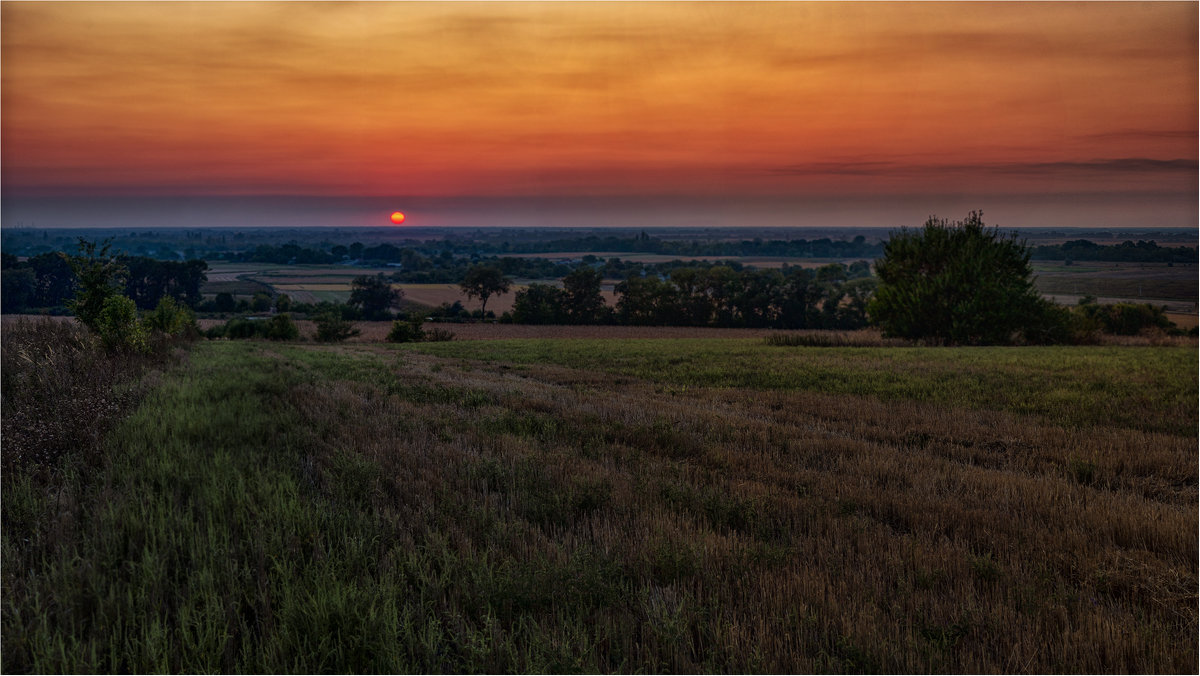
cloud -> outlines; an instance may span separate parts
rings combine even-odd
[[[766,173],[777,175],[810,176],[827,175],[860,175],[867,176],[958,173],[1022,175],[1036,175],[1052,173],[1098,173],[1102,174],[1147,173],[1166,173],[1197,172],[1200,167],[1195,159],[1112,158],[1076,161],[1020,162],[999,162],[972,164],[937,164],[903,163],[891,161],[867,161],[819,162],[778,166],[767,168]]]
[[[1150,139],[1177,140],[1196,140],[1200,135],[1196,129],[1163,130],[1141,129],[1128,129],[1080,135],[1075,138],[1087,140],[1120,140],[1129,139],[1133,140]]]

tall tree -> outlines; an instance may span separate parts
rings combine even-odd
[[[567,322],[565,295],[564,291],[548,284],[534,283],[523,289],[516,292],[511,316],[514,322],[520,324],[561,324]]]
[[[602,274],[593,268],[581,265],[564,277],[563,300],[568,321],[575,324],[590,324],[598,321],[605,305],[601,292]]]
[[[352,291],[350,296],[349,303],[360,308],[364,319],[373,320],[390,318],[390,309],[399,302],[404,293],[398,289],[394,289],[383,274],[372,276],[363,275],[355,278],[352,283]]]
[[[468,269],[460,285],[463,292],[470,298],[479,298],[481,302],[481,312],[486,313],[486,304],[491,296],[507,293],[511,286],[511,282],[498,267],[475,265]]]
[[[70,266],[77,280],[77,289],[74,297],[68,302],[68,306],[81,323],[93,331],[99,331],[99,321],[106,302],[111,297],[120,296],[127,270],[110,251],[111,241],[93,242],[80,238],[78,242],[79,255],[69,256],[62,254]]]

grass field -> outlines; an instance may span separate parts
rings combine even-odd
[[[48,485],[32,474],[4,474],[3,665],[5,671],[474,672],[550,671],[895,672],[1195,672],[1197,666],[1196,349],[1184,348],[825,349],[778,347],[747,340],[560,340],[344,346],[202,342],[108,435],[102,460],[64,457]]]

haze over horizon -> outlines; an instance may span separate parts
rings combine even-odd
[[[973,208],[1003,227],[1194,227],[1198,221],[1197,3],[735,3],[21,3],[0,4],[2,224],[46,227],[383,226],[391,210],[404,209],[412,226],[834,227],[918,225],[930,214],[957,219]]]

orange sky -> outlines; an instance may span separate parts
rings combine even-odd
[[[1120,193],[1195,197],[1197,189],[1197,3],[838,3],[704,4],[588,3],[7,3],[2,4],[2,174],[4,197],[76,195],[613,196],[846,197],[951,193],[972,198]]]

